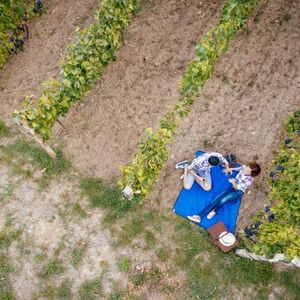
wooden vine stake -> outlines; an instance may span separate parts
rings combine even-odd
[[[21,132],[27,136],[29,136],[35,140],[37,144],[41,146],[51,158],[55,159],[56,158],[56,154],[51,147],[35,134],[34,130],[31,128],[22,123],[22,122],[19,117],[15,118],[14,119],[14,120],[17,124]]]

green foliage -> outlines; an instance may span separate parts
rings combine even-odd
[[[205,83],[210,77],[213,71],[214,64],[221,54],[226,51],[230,40],[234,35],[242,26],[256,4],[259,0],[227,0],[222,10],[218,25],[207,33],[196,47],[196,57],[189,65],[179,85],[180,93],[180,97],[179,101],[172,110],[163,117],[160,122],[160,128],[155,132],[151,129],[147,129],[145,141],[140,144],[138,151],[133,160],[127,167],[121,168],[123,176],[120,182],[121,189],[128,185],[135,191],[140,191],[142,197],[148,194],[152,186],[156,181],[164,164],[168,157],[168,153],[167,146],[180,121],[181,118],[187,115],[191,106]],[[136,201],[141,199],[141,197],[135,197]]]
[[[17,25],[21,23],[24,19],[25,14],[25,10],[28,4],[33,1],[27,0],[4,0],[6,1],[1,1],[0,6],[0,70],[7,61],[13,48],[13,43],[9,41],[9,37],[13,30],[16,30]]]
[[[105,67],[108,65],[109,61],[116,59],[115,53],[121,46],[121,38],[123,29],[128,26],[133,12],[137,7],[137,0],[103,0],[99,9],[96,13],[96,22],[81,31],[77,30],[75,41],[68,47],[67,56],[62,64],[59,81],[52,79],[45,83],[45,88],[42,96],[38,99],[36,108],[33,105],[33,97],[29,96],[25,97],[26,108],[16,113],[24,123],[28,125],[45,140],[49,139],[53,125],[59,116],[65,116],[69,110],[84,94],[89,89],[93,82],[101,76]]]
[[[293,140],[286,145],[283,145],[273,160],[274,164],[279,164],[284,167],[284,171],[276,175],[276,179],[270,182],[272,189],[269,195],[270,201],[276,203],[270,208],[275,217],[274,222],[269,222],[265,221],[259,228],[258,234],[256,239],[256,243],[252,246],[255,252],[269,256],[272,256],[276,253],[284,253],[287,259],[291,259],[295,256],[300,256],[300,194],[300,139],[299,135],[300,121],[300,110],[287,119],[286,128],[288,134],[287,138]]]
[[[140,144],[138,154],[134,158],[131,164],[125,168],[122,168],[123,178],[120,184],[122,188],[127,185],[131,187],[136,191],[140,191],[144,195],[148,192],[153,184],[157,178],[164,164],[168,157],[167,144],[171,138],[172,134],[170,130],[163,128],[160,129],[154,133],[152,129],[148,128],[146,132],[147,134],[146,140]]]

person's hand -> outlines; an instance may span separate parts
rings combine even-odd
[[[230,178],[228,181],[233,184],[235,181],[233,178]]]
[[[189,171],[195,178],[199,180],[203,183],[205,182],[205,179],[197,174],[197,173],[192,170],[189,170]]]
[[[232,169],[229,167],[225,167],[225,169],[223,169],[223,172],[227,175],[228,173],[228,175],[232,174]]]

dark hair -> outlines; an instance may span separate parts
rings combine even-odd
[[[215,166],[219,164],[219,158],[216,156],[210,156],[208,160],[208,161],[210,165]]]
[[[261,168],[259,164],[255,162],[249,162],[248,165],[250,167],[251,171],[251,176],[253,176],[254,177],[259,175],[261,171]]]

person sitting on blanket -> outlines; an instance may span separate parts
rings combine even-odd
[[[230,170],[229,165],[227,161],[220,153],[214,152],[207,152],[195,158],[189,165],[187,160],[176,164],[176,168],[184,168],[183,185],[185,189],[190,190],[195,180],[205,191],[211,190],[212,186],[212,182],[211,177],[210,170],[212,166],[216,166],[220,164],[225,167],[225,171],[227,174]]]
[[[229,181],[233,186],[220,194],[203,210],[196,215],[191,216],[187,216],[188,219],[193,221],[199,223],[201,222],[201,218],[207,215],[208,220],[209,219],[213,218],[218,210],[226,203],[239,199],[250,185],[253,183],[253,178],[259,175],[261,171],[260,165],[255,162],[249,162],[247,166],[243,165],[237,168],[229,168],[228,172],[232,173],[232,171],[240,171],[235,178],[230,178]]]

